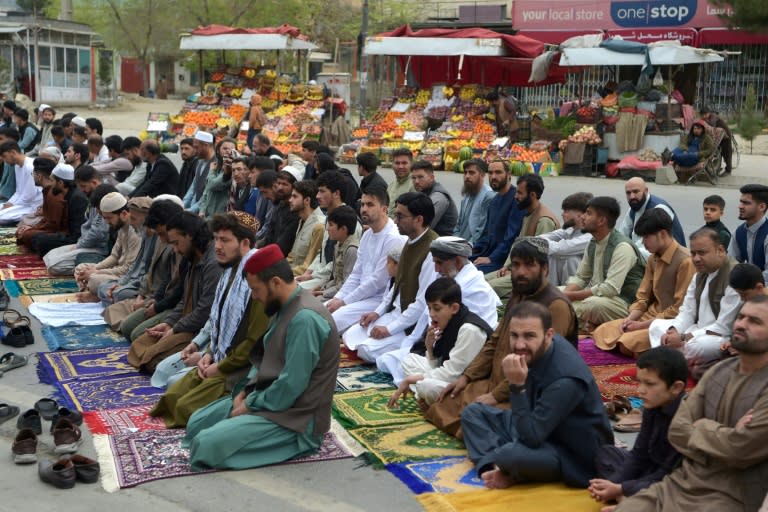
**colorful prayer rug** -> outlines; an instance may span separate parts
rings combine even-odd
[[[0,269],[0,280],[6,281],[9,280],[18,280],[37,279],[52,278],[45,267],[26,267],[24,268],[4,269]]]
[[[634,364],[635,359],[624,355],[617,349],[610,351],[605,351],[596,347],[592,338],[587,338],[579,340],[578,349],[579,353],[587,364],[591,366]]]
[[[469,510],[476,512],[496,512],[500,510],[512,510],[530,512],[599,512],[604,505],[594,501],[585,489],[568,488],[563,484],[527,484],[515,485],[505,490],[481,490],[443,494],[437,493],[425,493],[416,497],[427,512],[455,512]]]
[[[189,464],[189,451],[180,445],[186,432],[182,429],[142,431],[104,436],[94,436],[94,442],[96,446],[102,471],[102,481],[107,491],[131,487],[144,483],[161,479],[199,474],[202,472],[193,472]],[[281,463],[291,464],[334,460],[353,457],[352,453],[333,432],[327,432],[318,452]]]
[[[349,434],[357,440],[371,455],[374,466],[383,466],[387,464],[429,459],[440,457],[452,456],[457,457],[466,456],[466,451],[460,441],[422,420],[418,422],[395,425],[387,425],[372,427],[361,427],[348,430]]]
[[[25,246],[16,244],[16,238],[14,234],[0,234],[0,255],[12,255],[29,254],[31,251]]]
[[[163,389],[153,387],[150,383],[150,377],[145,375],[114,375],[89,379],[72,380],[64,382],[54,382],[57,392],[57,397],[70,406],[80,411],[91,411],[105,409],[125,408],[130,406],[154,404],[163,395]]]
[[[4,269],[23,268],[45,268],[45,264],[42,258],[35,254],[21,254],[19,255],[0,255],[0,268]]]
[[[423,421],[423,413],[411,394],[406,400],[400,400],[397,407],[391,409],[386,406],[392,394],[391,390],[385,391],[373,389],[356,392],[342,393],[334,396],[333,409],[334,416],[344,427],[351,428],[366,426],[372,426],[393,425]]]
[[[101,348],[72,351],[61,351],[42,353],[38,353],[38,373],[40,381],[47,384],[93,378],[101,378],[109,376],[140,375],[137,371],[127,363],[128,348]]]
[[[43,295],[23,295],[19,297],[20,303],[26,307],[28,307],[33,303],[74,303],[78,302],[77,297],[77,293],[67,293],[63,294]]]
[[[590,368],[604,399],[609,399],[615,395],[632,396],[637,396],[637,388],[639,384],[635,377],[636,373],[634,364],[628,365],[595,366]],[[628,370],[633,370],[632,377],[628,377]]]
[[[478,477],[474,465],[467,457],[445,457],[437,459],[420,461],[411,461],[386,465],[387,469],[400,479],[404,483],[416,494],[421,494],[427,492],[437,492],[446,493],[462,491],[469,491],[484,487],[482,479]]]
[[[379,371],[374,367],[369,367],[357,366],[359,367],[341,368],[338,371],[336,392],[357,391],[369,389],[395,389],[391,375]]]
[[[125,347],[130,345],[129,341],[123,336],[104,325],[98,325],[96,326],[63,326],[59,327],[45,326],[40,327],[42,334],[50,350],[73,350],[95,348],[118,347]]]
[[[356,352],[352,351],[347,348],[342,343],[340,350],[340,357],[339,368],[343,368],[354,367],[362,365],[369,364],[367,362],[357,356]]]
[[[17,297],[20,295],[37,295],[56,294],[77,292],[79,289],[77,283],[74,279],[58,279],[44,278],[46,279],[14,280],[9,280],[4,282],[7,292],[13,297]]]
[[[166,430],[164,420],[160,417],[156,418],[148,415],[149,411],[153,405],[140,406],[94,411],[88,411],[83,413],[84,420],[93,436],[102,434],[113,435],[140,432],[151,430]]]

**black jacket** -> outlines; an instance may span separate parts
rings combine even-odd
[[[179,174],[174,164],[165,155],[160,155],[156,161],[152,164],[147,163],[147,172],[143,182],[130,193],[128,197],[142,197],[144,196],[155,197],[162,194],[176,194],[179,180]]]

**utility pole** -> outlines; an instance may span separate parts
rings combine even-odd
[[[364,0],[362,10],[362,23],[361,27],[359,51],[360,53],[360,76],[359,80],[360,86],[360,118],[361,122],[365,119],[367,102],[366,98],[367,86],[367,58],[365,55],[365,49],[368,30],[368,23],[369,9],[368,0]]]

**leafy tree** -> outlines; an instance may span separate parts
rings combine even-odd
[[[17,5],[22,9],[31,12],[36,13],[38,16],[43,14],[51,6],[52,0],[17,0]]]
[[[760,32],[768,32],[768,3],[764,0],[709,0],[709,3],[724,10],[724,14],[719,17],[723,20],[732,28],[740,28],[751,31]]]
[[[753,151],[753,141],[762,131],[766,124],[765,116],[760,112],[758,112],[756,94],[755,89],[753,84],[748,84],[744,105],[738,116],[736,128],[735,132],[750,143],[750,155]]]

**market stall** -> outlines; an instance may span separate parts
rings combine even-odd
[[[377,111],[353,132],[354,142],[343,147],[341,151],[342,160],[351,162],[358,151],[371,151],[378,154],[383,163],[391,162],[391,153],[398,147],[408,147],[420,158],[431,161],[436,168],[461,171],[459,163],[474,156],[482,156],[496,140],[496,132],[486,95],[497,85],[528,85],[533,59],[543,51],[544,44],[528,37],[501,34],[485,29],[427,29],[415,31],[404,25],[394,31],[368,38],[364,53],[369,56],[397,56],[404,78],[404,84],[395,90],[392,96],[382,100]],[[547,83],[562,82],[566,73],[554,67]],[[505,147],[508,141],[504,139],[498,144]]]

